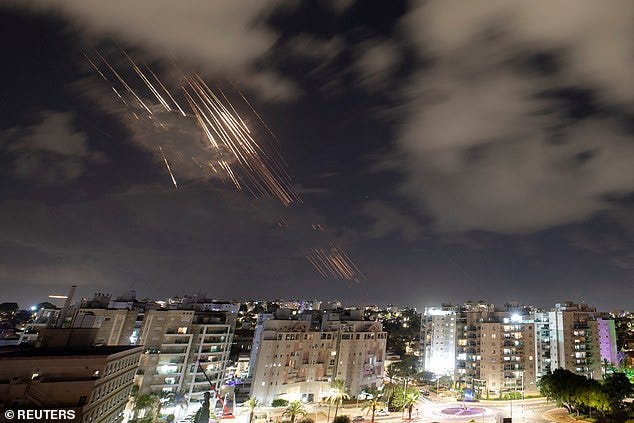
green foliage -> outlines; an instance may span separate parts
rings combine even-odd
[[[522,398],[522,394],[523,393],[514,391],[512,392],[508,392],[503,394],[502,397],[503,400],[519,400]]]
[[[256,409],[259,405],[259,402],[257,398],[253,397],[249,398],[245,403],[245,405],[249,410],[249,416],[248,423],[252,423],[254,415]]]
[[[290,417],[290,423],[294,423],[296,418],[298,417],[302,418],[307,414],[304,405],[298,399],[289,403],[284,411],[283,416]]]
[[[419,390],[415,388],[408,388],[406,389],[402,386],[398,386],[395,391],[388,404],[388,408],[391,410],[404,410],[408,411],[411,420],[411,413],[414,406],[418,400],[420,398],[421,394]]]
[[[328,399],[331,406],[335,404],[335,411],[334,418],[337,418],[338,409],[344,400],[350,399],[350,395],[346,392],[345,384],[343,380],[335,380],[332,384],[331,389],[332,387],[332,392]]]
[[[285,399],[274,399],[271,404],[273,408],[274,407],[286,407],[288,404],[289,406],[289,401]]]
[[[614,373],[606,377],[603,383],[603,389],[609,399],[610,405],[613,410],[622,408],[624,399],[634,394],[634,384],[632,384],[625,373]]]
[[[350,417],[346,415],[342,415],[334,418],[333,423],[351,423]]]
[[[364,402],[362,407],[362,411],[370,411],[372,415],[371,417],[371,421],[374,422],[376,410],[380,409],[385,407],[385,403],[382,400],[377,391],[373,397],[373,398],[369,399]]]
[[[543,376],[540,382],[540,392],[550,400],[554,400],[558,405],[566,408],[569,412],[573,412],[590,415],[596,413],[605,417],[614,416],[620,412],[623,407],[623,400],[634,391],[634,387],[629,381],[626,375],[622,373],[615,373],[606,377],[603,383],[584,377],[562,369],[558,369],[551,373]]]

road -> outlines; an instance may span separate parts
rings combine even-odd
[[[532,423],[570,422],[565,412],[560,413],[558,407],[542,398],[510,401],[484,401],[464,404],[455,400],[421,397],[412,413],[412,420],[416,423],[447,422],[459,423],[472,421],[487,423],[495,422],[498,415],[502,415],[506,417],[513,417],[513,422]],[[393,412],[388,416],[375,418],[376,423],[401,423],[407,420],[407,413]],[[370,421],[371,415],[355,407],[340,409],[339,414],[344,414],[352,417],[362,414],[366,419],[366,423]],[[326,416],[322,415],[317,418],[316,423],[326,423]],[[313,412],[309,417],[313,417],[320,414]]]
[[[564,410],[558,407],[542,398],[510,401],[483,401],[464,404],[453,399],[421,397],[412,413],[412,423],[421,423],[444,422],[453,423],[474,421],[478,423],[490,423],[495,422],[498,415],[513,418],[514,423],[568,423],[575,420],[568,417]],[[327,423],[328,405],[307,405],[307,416],[317,423]],[[391,412],[389,416],[375,417],[375,423],[401,423],[408,422],[407,413],[397,412]],[[339,410],[338,415],[359,416],[365,416],[365,423],[369,423],[371,415],[358,407],[343,406]],[[263,408],[255,414],[265,413],[273,421],[281,421],[281,415],[283,409]],[[237,409],[238,423],[242,423],[240,419],[243,412]],[[334,406],[330,414],[331,421],[334,415]]]

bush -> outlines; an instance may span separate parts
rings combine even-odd
[[[343,416],[337,416],[333,421],[333,423],[351,423],[350,417],[346,415],[341,415]]]
[[[311,418],[306,417],[299,421],[301,422],[298,423],[315,423],[315,421]]]
[[[501,397],[502,399],[507,400],[519,400],[523,397],[522,396],[521,392],[507,392],[509,393],[504,393]]]
[[[285,407],[289,405],[289,401],[284,399],[276,399],[272,401],[272,407]]]

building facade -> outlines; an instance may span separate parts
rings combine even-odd
[[[365,321],[327,321],[321,330],[311,330],[311,322],[304,320],[276,319],[270,316],[260,320],[256,329],[252,352],[252,382],[251,395],[256,398],[263,404],[269,404],[276,399],[317,401],[330,395],[333,381],[339,379],[343,381],[350,396],[356,396],[365,388],[382,386],[387,334],[383,331],[381,323]]]
[[[24,348],[0,349],[0,401],[5,409],[12,408],[34,408],[74,410],[80,421],[86,423],[111,423],[123,421],[123,414],[138,366],[141,348],[129,346],[103,346],[98,347]]]
[[[440,308],[432,307],[425,307],[421,320],[421,334],[420,338],[421,354],[421,359],[423,370],[435,373],[437,375],[453,375],[455,370],[456,358],[456,307],[452,306],[444,305]]]
[[[138,381],[141,393],[158,392],[162,391],[188,394],[190,401],[200,399],[206,391],[218,390],[223,386],[235,324],[235,316],[230,312],[184,310],[178,309],[159,309],[146,312],[144,319],[139,342],[144,345],[144,352],[141,359]]]

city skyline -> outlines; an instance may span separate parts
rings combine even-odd
[[[634,303],[634,275],[634,186],[631,76],[634,8],[629,2],[612,1],[609,8],[589,2],[540,3],[531,9],[519,2],[505,7],[493,1],[472,7],[444,1],[416,2],[222,2],[183,7],[164,2],[60,2],[40,0],[27,3],[9,2],[0,6],[1,43],[7,65],[0,72],[5,84],[0,119],[0,279],[3,301],[17,301],[24,309],[78,284],[78,297],[106,291],[115,296],[132,288],[150,298],[197,292],[220,298],[336,298],[354,304],[394,304],[413,307],[485,299],[496,304],[519,301],[544,307],[568,300],[590,303],[603,310],[626,309]],[[200,158],[217,165],[224,150],[211,148],[193,108],[179,114],[202,89],[201,80],[218,95],[240,136],[251,136],[259,160],[246,161],[255,177],[238,166],[201,171]],[[139,75],[165,83],[169,113]],[[147,15],[158,7],[163,11],[152,20]]]

